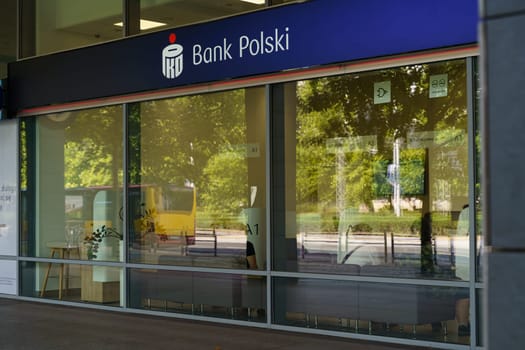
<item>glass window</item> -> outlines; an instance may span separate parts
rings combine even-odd
[[[130,178],[128,192],[129,203],[130,261],[141,263],[244,269],[265,269],[266,248],[265,209],[266,204],[265,129],[265,88],[251,88],[140,103],[131,107],[129,118]]]
[[[279,324],[339,331],[434,341],[445,341],[454,343],[469,344],[469,337],[459,333],[456,318],[456,302],[468,296],[468,288],[460,288],[348,281],[340,281],[300,278],[274,278],[274,322]]]
[[[20,264],[21,295],[28,297],[36,297],[74,302],[102,303],[109,306],[123,306],[123,291],[122,287],[123,269],[116,267],[96,266],[72,264],[52,263],[22,262]]]
[[[314,79],[286,84],[283,90],[284,163],[282,176],[287,190],[276,196],[277,205],[286,217],[274,233],[274,267],[280,270],[456,280],[469,280],[468,200],[469,196],[468,171],[466,60],[456,60]]]
[[[150,270],[132,269],[129,273],[130,307],[161,311],[183,313],[217,317],[238,319],[259,322],[266,322],[266,281],[264,277],[227,274],[219,274],[158,270]]]
[[[141,5],[140,24],[141,32],[145,32],[165,29],[169,27],[179,26],[232,15],[242,12],[250,11],[265,7],[265,0],[238,0],[234,1],[224,0],[141,0]]]
[[[7,63],[11,62],[16,60],[17,52],[16,53],[17,45],[17,0],[7,0],[2,2],[2,9],[0,12],[0,79],[7,77]]]
[[[122,0],[114,0],[72,1],[68,0],[36,0],[36,51],[37,55],[89,45],[123,37],[122,22]]]
[[[0,255],[16,256],[18,254],[17,250],[18,228],[18,206],[19,208],[18,195],[19,190],[18,183],[18,125],[16,120],[0,121],[0,164],[3,164],[0,168]]]
[[[122,107],[114,106],[73,112],[69,112],[24,119],[21,126],[22,162],[21,176],[22,228],[21,254],[25,256],[60,259],[61,258],[109,261],[121,261],[123,257],[122,241],[123,237],[122,193],[123,179],[122,161],[123,149],[123,124]]]

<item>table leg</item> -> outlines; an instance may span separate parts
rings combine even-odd
[[[64,263],[61,263],[60,265],[59,278],[59,300],[63,299],[62,298],[63,283],[64,275]],[[60,258],[63,259],[64,259],[64,253],[65,249],[61,249],[60,252]]]
[[[41,290],[40,297],[43,297],[45,293],[50,272],[52,265],[51,261],[49,264],[48,262],[48,267],[43,281],[43,285]],[[51,258],[53,258],[55,253],[55,249],[51,249]]]

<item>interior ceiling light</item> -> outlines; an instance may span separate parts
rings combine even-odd
[[[140,30],[146,30],[155,28],[167,25],[166,23],[159,22],[148,20],[140,19]],[[123,27],[123,22],[117,22],[119,23],[114,23],[114,25],[119,27]]]
[[[241,0],[241,1],[250,3],[259,5],[263,5],[265,4],[265,0]]]

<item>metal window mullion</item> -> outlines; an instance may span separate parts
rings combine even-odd
[[[470,340],[470,348],[475,350],[477,341],[477,319],[476,307],[477,303],[476,288],[476,238],[477,229],[476,220],[476,168],[477,164],[476,159],[476,134],[474,109],[475,97],[474,91],[475,85],[474,83],[473,60],[471,57],[466,58],[466,71],[467,109],[468,159],[468,174],[469,230],[469,302]]]
[[[140,0],[122,0],[123,37],[126,37],[131,35],[140,34]]]
[[[17,59],[20,59],[37,55],[36,54],[36,4],[35,0],[18,0],[17,5]]]
[[[265,171],[266,177],[265,181],[266,187],[266,249],[266,319],[268,327],[270,327],[272,320],[272,301],[273,303],[272,294],[272,281],[271,277],[272,261],[272,253],[273,255],[271,244],[272,236],[268,233],[274,231],[270,229],[272,224],[271,215],[273,206],[271,198],[273,193],[271,186],[271,163],[272,156],[271,151],[272,147],[271,122],[271,105],[272,101],[271,94],[271,86],[267,84],[265,87],[265,103],[266,131],[265,133],[266,143],[265,147],[266,151],[266,167]]]
[[[122,217],[123,242],[122,246],[123,252],[123,264],[121,276],[122,276],[120,288],[123,290],[122,296],[124,300],[120,300],[120,304],[125,308],[129,306],[128,299],[128,295],[127,270],[126,263],[128,260],[128,239],[129,235],[128,228],[129,228],[128,221],[128,190],[129,180],[128,176],[129,170],[128,136],[129,132],[128,123],[129,115],[130,111],[129,104],[123,104],[123,135],[122,139],[123,145],[123,153],[122,157],[123,167],[123,193],[122,204],[123,208],[122,212],[123,218]]]
[[[16,135],[17,133],[16,142],[16,169],[18,169],[16,177],[17,191],[16,224],[17,222],[16,231],[16,238],[15,248],[16,256],[14,257],[16,260],[16,269],[15,274],[16,282],[16,296],[21,296],[21,270],[19,261],[21,250],[20,251],[21,243],[21,231],[22,227],[21,220],[22,217],[21,212],[21,202],[22,198],[21,193],[21,149],[20,145],[21,141],[21,130],[20,125],[21,121],[17,118]]]
[[[123,268],[124,264],[122,262],[95,260],[68,259],[51,258],[29,257],[18,257],[18,262],[30,262],[48,264],[46,263],[57,264],[80,265],[98,266]]]
[[[341,281],[386,284],[414,285],[419,286],[443,287],[462,288],[469,288],[470,284],[468,281],[443,280],[419,279],[400,278],[384,276],[385,277],[356,275],[334,275],[309,273],[287,272],[282,272],[272,271],[272,277],[297,278],[305,278],[332,281]]]
[[[335,331],[312,328],[305,328],[283,325],[273,325],[271,329],[297,333],[304,333],[312,335],[329,336],[333,336],[339,338],[355,339],[365,341],[394,344],[405,346],[416,346],[422,348],[457,350],[466,350],[470,348],[467,345],[421,340],[412,339],[403,337],[397,338],[398,337],[388,336],[371,335],[360,333],[346,333]]]

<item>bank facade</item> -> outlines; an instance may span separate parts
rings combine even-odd
[[[478,48],[477,39],[478,1],[402,2],[317,0],[266,4],[253,1],[97,1],[86,4],[58,1],[18,1],[18,58],[6,65],[6,104],[0,124],[2,164],[11,164],[0,171],[0,293],[7,297],[233,324],[450,349],[481,348],[482,243],[481,226]]]

